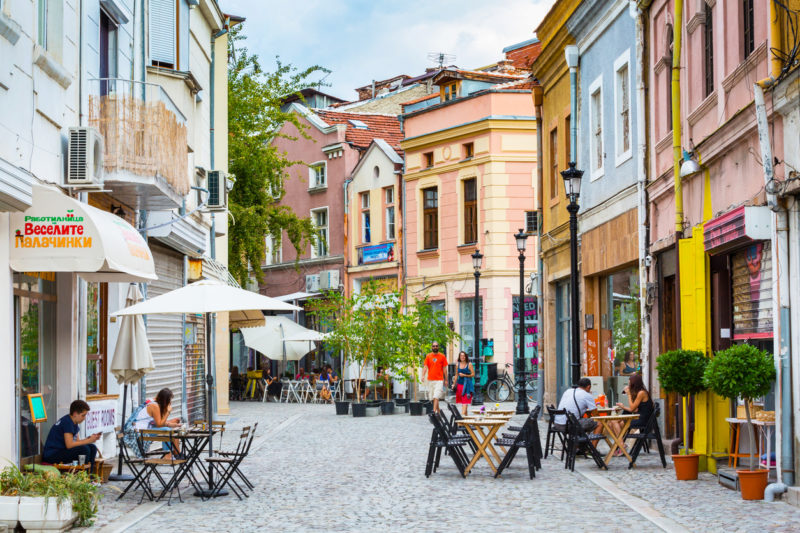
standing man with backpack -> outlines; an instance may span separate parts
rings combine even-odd
[[[432,399],[434,412],[439,413],[439,400],[443,400],[445,396],[445,383],[447,382],[448,366],[447,357],[443,354],[439,352],[439,345],[437,341],[433,341],[431,348],[431,352],[427,354],[425,359],[422,377],[426,384],[428,392],[429,399]]]

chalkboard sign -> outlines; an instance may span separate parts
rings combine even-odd
[[[32,421],[33,423],[46,422],[47,420],[47,415],[44,400],[41,394],[27,394],[28,398]]]

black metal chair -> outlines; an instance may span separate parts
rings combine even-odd
[[[143,478],[143,483],[149,487],[150,479],[154,474],[164,488],[156,499],[160,499],[165,492],[169,492],[168,505],[172,504],[171,503],[172,494],[177,488],[179,501],[183,502],[176,474],[176,468],[186,463],[185,459],[176,458],[173,447],[173,452],[169,453],[169,457],[150,457],[146,456],[143,462],[146,472]],[[147,429],[140,432],[140,440],[145,451],[149,455],[147,451],[152,444],[168,444],[171,448],[175,439],[175,432],[171,430],[165,430]],[[159,470],[160,467],[167,467],[171,469],[172,474],[169,480],[165,482],[164,477]],[[166,453],[163,449],[160,454]],[[153,494],[151,489],[149,496]],[[143,495],[140,502],[144,499]]]
[[[595,441],[605,438],[600,434],[587,434],[573,413],[566,411],[567,420],[566,457],[565,467],[574,472],[575,458],[581,449],[590,454],[598,467],[607,470],[607,466],[602,457],[596,448]]]
[[[214,471],[218,474],[218,478],[211,493],[208,495],[208,499],[216,497],[226,485],[227,485],[241,501],[243,496],[248,498],[247,489],[253,490],[254,486],[239,468],[243,460],[247,457],[255,435],[257,423],[253,427],[247,426],[242,429],[235,451],[221,451],[217,456],[205,458],[206,462],[211,465]],[[239,484],[234,476],[238,477],[243,483],[244,487]]]
[[[471,439],[466,436],[457,436],[451,435],[449,431],[444,425],[439,415],[433,413],[429,413],[428,418],[432,425],[434,426],[431,437],[425,471],[425,476],[428,477],[434,472],[438,466],[442,448],[446,449],[463,478],[466,477],[466,468],[468,460],[463,448]]]
[[[452,434],[456,435],[469,436],[466,428],[457,424],[456,421],[464,418],[454,403],[448,403],[447,405],[451,415],[449,422],[450,427],[454,430]],[[468,445],[473,452],[477,452],[477,445],[470,439]]]
[[[555,443],[557,438],[559,440],[561,447],[561,455],[560,460],[563,460],[564,456],[565,448],[566,431],[563,431],[555,427],[555,417],[559,415],[566,415],[566,410],[557,410],[552,404],[547,407],[548,418],[549,416],[544,455],[545,459],[549,453],[553,454],[555,450]]]
[[[137,457],[133,455],[124,441],[125,434],[119,428],[116,434],[118,441],[120,453],[123,461],[131,472],[133,478],[117,497],[118,501],[132,489],[141,488],[146,496],[152,501],[155,497],[149,485],[145,481],[145,476],[148,470],[144,464],[145,459]],[[141,447],[141,443],[137,435],[137,446]],[[144,456],[144,451],[140,449],[140,453]]]
[[[497,444],[509,448],[496,471],[495,478],[499,477],[505,468],[510,465],[517,453],[521,449],[525,449],[527,458],[530,479],[535,478],[535,471],[541,468],[541,458],[542,454],[540,438],[538,430],[538,418],[542,407],[537,405],[516,434],[510,433],[504,434],[504,437],[496,440]],[[514,436],[510,438],[505,435]]]
[[[629,468],[633,467],[639,454],[644,447],[649,454],[649,450],[647,445],[650,440],[656,440],[662,465],[665,469],[667,465],[664,448],[658,424],[658,418],[660,414],[660,405],[656,403],[650,417],[643,428],[634,428],[630,428],[624,438],[624,441],[631,439],[635,441],[630,451],[631,461],[629,464]],[[635,429],[639,432],[631,432]]]

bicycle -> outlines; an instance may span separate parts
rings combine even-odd
[[[510,399],[517,389],[518,383],[515,378],[512,381],[507,369],[513,366],[509,363],[506,363],[503,375],[492,381],[486,386],[486,393],[490,401],[495,402],[504,402]],[[525,382],[526,395],[529,401],[535,401],[538,389],[537,378],[532,377],[528,373]]]

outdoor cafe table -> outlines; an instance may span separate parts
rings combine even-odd
[[[478,460],[483,457],[489,465],[493,472],[496,472],[496,468],[487,450],[494,456],[498,464],[501,462],[501,458],[495,449],[492,444],[492,440],[500,428],[506,424],[506,420],[500,419],[488,419],[467,418],[456,420],[456,423],[465,427],[472,440],[476,445],[477,449],[472,459],[465,470],[465,476],[469,473]]]
[[[208,430],[189,430],[185,432],[176,431],[171,434],[173,439],[180,440],[181,444],[182,456],[185,458],[186,462],[178,464],[173,474],[157,497],[156,501],[160,500],[161,498],[180,483],[186,475],[191,473],[191,469],[202,455],[210,438],[220,431],[213,429],[210,434]],[[189,475],[189,479],[192,486],[198,491],[204,491],[203,487],[199,485],[194,475]],[[208,478],[202,468],[198,469],[207,484]]]
[[[627,432],[633,420],[639,418],[639,414],[620,414],[618,415],[597,416],[591,417],[601,425],[605,440],[610,445],[610,450],[603,461],[608,465],[614,453],[618,448],[622,453],[630,462],[634,462],[624,446],[623,438]],[[615,421],[623,423],[618,433],[609,423]]]
[[[485,416],[492,414],[511,415],[515,414],[515,410],[494,409],[481,411],[480,409],[473,409],[472,412],[476,414],[482,414]]]

